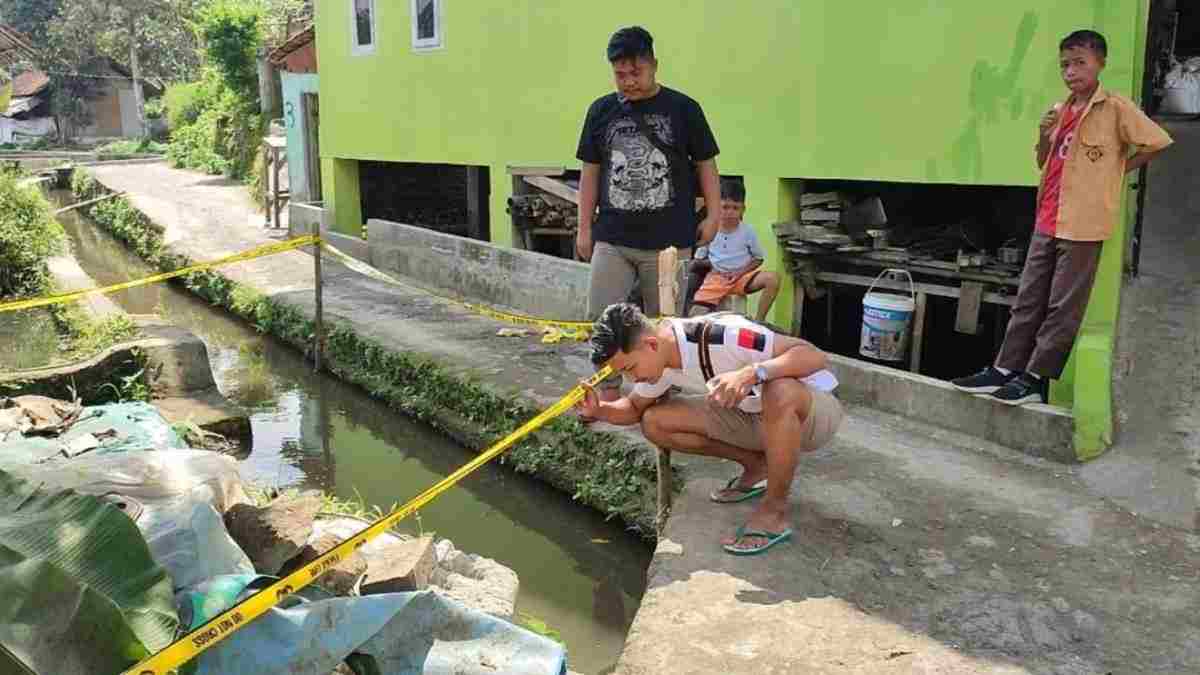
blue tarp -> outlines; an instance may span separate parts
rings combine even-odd
[[[566,672],[566,653],[562,645],[490,615],[472,610],[430,591],[309,600],[293,596],[284,605],[272,609],[199,657],[197,675],[254,675],[273,672],[326,675],[354,653],[357,659],[375,662],[363,671],[385,675],[490,675],[519,672],[523,675],[561,675]],[[232,587],[244,587],[257,578],[241,575],[225,579],[217,578],[176,597],[184,615],[192,614],[194,627],[232,604]]]
[[[160,450],[186,447],[155,407],[147,403],[131,402],[87,407],[80,418],[64,434],[51,438],[38,436],[12,437],[0,444],[0,465],[13,466],[63,458],[60,449],[87,434],[105,436],[104,431],[115,430],[115,436],[103,439],[101,445],[87,454],[102,454],[133,451]]]

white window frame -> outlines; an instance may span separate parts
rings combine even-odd
[[[358,41],[357,8],[357,0],[348,0],[349,12],[351,47],[351,55],[358,56],[373,54],[376,50],[379,39],[377,13],[379,4],[374,0],[368,0],[370,7],[371,44],[362,45]]]
[[[419,0],[410,0],[410,7],[412,50],[420,52],[439,50],[445,48],[445,35],[443,19],[443,0],[432,0],[434,7],[434,38],[418,38],[418,25],[419,19],[418,12]]]

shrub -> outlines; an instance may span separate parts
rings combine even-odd
[[[173,128],[171,143],[167,151],[168,158],[176,167],[202,171],[212,174],[224,174],[232,178],[243,179],[251,170],[265,127],[263,116],[258,113],[256,101],[245,97],[230,89],[218,73],[210,68],[198,86],[205,94],[199,104],[197,116],[192,122]]]
[[[144,112],[147,119],[161,119],[165,113],[165,102],[164,98],[160,97],[145,101],[144,108]]]
[[[195,122],[202,111],[207,98],[210,93],[207,89],[204,80],[190,83],[173,84],[168,86],[162,98],[166,113],[169,127],[173,131]]]
[[[49,288],[50,277],[47,259],[61,250],[64,234],[62,227],[53,218],[50,205],[36,188],[18,186],[16,177],[0,173],[0,297],[37,295],[45,293]]]
[[[147,137],[142,139],[126,139],[112,142],[100,147],[95,150],[99,158],[103,160],[127,158],[132,156],[148,154],[164,154],[168,147]]]

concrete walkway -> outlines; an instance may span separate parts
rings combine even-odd
[[[616,672],[629,674],[656,673],[1187,673],[1200,666],[1200,619],[1197,614],[1200,538],[1168,522],[1178,518],[1177,503],[1139,492],[1137,498],[1156,505],[1162,519],[1129,512],[1105,489],[1112,484],[1081,480],[1081,470],[1027,457],[985,442],[856,407],[833,446],[803,460],[794,491],[796,541],[756,558],[735,558],[720,551],[717,540],[745,521],[749,505],[711,505],[706,496],[733,474],[734,466],[674,455],[690,472],[649,572],[649,586]],[[582,347],[493,337],[499,325],[418,293],[378,284],[334,265],[327,278],[326,309],[358,330],[396,348],[453,358],[481,381],[544,404],[556,398],[589,370]],[[214,184],[212,179],[155,165],[96,168],[97,177],[111,188],[130,191],[134,204],[166,229],[170,244],[195,259],[208,259],[261,243],[271,235],[253,226],[237,196],[242,187]],[[225,274],[308,309],[311,305],[311,258],[291,253],[226,268]]]
[[[1177,143],[1150,166],[1142,239],[1140,276],[1128,282],[1123,291],[1117,349],[1119,356],[1115,388],[1118,418],[1115,449],[1082,469],[1082,477],[1096,489],[1110,495],[1131,510],[1189,530],[1200,529],[1200,285],[1200,189],[1195,178],[1200,165],[1200,121],[1164,123]]]

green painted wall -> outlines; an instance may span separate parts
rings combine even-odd
[[[441,162],[491,166],[493,241],[511,244],[511,228],[505,227],[504,202],[512,189],[505,165],[575,165],[574,152],[587,104],[612,87],[603,49],[611,32],[622,25],[641,23],[655,35],[662,82],[694,96],[703,105],[721,147],[721,173],[747,175],[750,194],[747,218],[767,241],[770,223],[790,215],[780,178],[836,178],[1034,186],[1038,178],[1032,152],[1038,115],[1064,94],[1057,69],[1057,41],[1072,29],[1094,26],[1109,37],[1110,59],[1105,85],[1128,96],[1139,86],[1145,0],[1012,0],[1008,2],[896,0],[859,3],[810,0],[757,0],[753,3],[694,2],[683,12],[677,4],[624,0],[588,4],[566,0],[444,1],[444,49],[417,54],[410,46],[410,2],[376,0],[378,45],[371,55],[350,54],[350,0],[316,2],[322,114],[321,151],[338,230],[358,233],[357,174],[341,160]],[[1121,252],[1108,252],[1096,295],[1115,308]],[[790,326],[791,287],[782,289],[772,321]],[[780,266],[779,249],[769,264]]]

